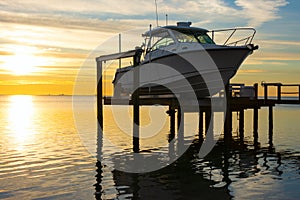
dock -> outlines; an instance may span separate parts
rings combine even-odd
[[[122,97],[118,98],[110,96],[103,96],[103,80],[102,76],[103,70],[102,63],[108,60],[133,57],[133,64],[135,61],[135,56],[136,50],[123,53],[112,54],[108,56],[101,56],[96,58],[97,64],[97,116],[99,125],[98,134],[103,134],[103,105],[125,105],[133,106],[133,136],[132,140],[133,152],[137,153],[140,151],[139,142],[140,106],[145,106],[160,105],[169,107],[168,112],[170,123],[170,129],[169,142],[175,137],[176,129],[176,115],[177,117],[177,123],[178,137],[184,138],[184,134],[183,130],[179,130],[180,124],[184,122],[184,113],[189,112],[199,112],[199,140],[203,141],[208,130],[210,120],[213,119],[214,113],[212,110],[212,102],[217,107],[214,111],[222,110],[226,106],[226,111],[224,115],[225,122],[224,127],[224,140],[229,142],[232,138],[232,116],[233,112],[237,112],[239,116],[239,137],[243,142],[244,136],[245,117],[244,116],[245,110],[253,109],[253,133],[254,143],[258,142],[258,110],[264,107],[269,108],[269,142],[272,146],[273,136],[273,109],[277,104],[300,105],[300,84],[267,83],[263,82],[261,84],[264,96],[262,98],[258,96],[259,83],[256,83],[252,86],[245,86],[245,84],[227,84],[224,91],[220,92],[219,96],[215,96],[210,98],[203,98],[199,99],[195,102],[186,102],[186,105],[180,105],[178,98],[173,95],[139,95],[138,90],[129,97]],[[270,88],[277,91],[275,96],[269,95]],[[134,75],[135,82],[138,81],[138,77]],[[292,87],[294,91],[285,91],[291,89]],[[284,98],[286,94],[290,98]],[[226,101],[226,105],[224,105],[224,97]]]

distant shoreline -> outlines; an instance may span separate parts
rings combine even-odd
[[[47,94],[49,95],[43,94],[35,94],[37,95],[33,94],[0,94],[0,96],[57,96],[55,97],[59,96],[63,97],[64,96],[97,96],[96,94],[94,95],[78,95],[62,94]]]

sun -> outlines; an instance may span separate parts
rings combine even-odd
[[[35,56],[31,55],[15,55],[6,59],[5,64],[5,68],[11,72],[15,75],[27,75],[37,71],[37,63],[38,65],[37,59]]]
[[[22,47],[19,46],[13,49],[13,55],[6,57],[4,63],[4,68],[8,71],[14,75],[29,75],[40,70],[39,66],[46,64],[46,61],[44,57],[42,57],[36,56],[37,52],[36,48],[21,46]]]

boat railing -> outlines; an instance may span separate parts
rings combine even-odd
[[[222,43],[222,45],[231,46],[236,46],[239,44],[245,45],[250,44],[251,44],[256,33],[256,30],[253,28],[232,28],[228,29],[222,29],[209,31],[211,34],[212,40],[215,41],[217,33],[225,33],[225,32],[229,33],[229,36],[226,38],[224,43]],[[246,31],[251,31],[245,36],[246,35],[239,35],[239,33]],[[236,40],[232,42],[231,40],[236,37],[238,37],[238,39],[234,39]]]

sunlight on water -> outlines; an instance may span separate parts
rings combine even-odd
[[[276,106],[274,110],[274,146],[269,146],[268,141],[268,109],[260,109],[259,114],[259,146],[253,146],[252,110],[245,111],[245,140],[242,144],[238,139],[238,116],[234,113],[233,134],[235,141],[228,147],[222,142],[218,143],[210,154],[203,159],[198,158],[199,143],[194,143],[185,155],[167,167],[157,171],[143,174],[125,173],[117,170],[113,170],[104,163],[111,164],[116,159],[124,160],[132,147],[132,137],[121,130],[115,121],[113,112],[110,106],[104,106],[104,136],[115,145],[109,145],[104,139],[103,146],[103,160],[102,165],[95,167],[96,159],[90,155],[96,151],[96,128],[95,97],[82,96],[77,99],[78,103],[76,109],[72,106],[72,97],[68,96],[0,96],[0,199],[94,199],[97,184],[102,199],[200,199],[256,199],[268,199],[276,194],[273,199],[299,199],[299,193],[300,139],[299,134],[300,126],[299,122],[300,106]],[[168,145],[169,125],[169,118],[165,111],[169,108],[150,107],[141,107],[141,126],[154,130],[158,127],[156,135],[143,135],[140,145],[143,154],[146,158],[152,153],[156,155],[165,155],[161,160],[172,158],[176,152],[176,145]],[[185,113],[185,142],[191,142],[198,130],[191,125],[198,124],[198,113]],[[90,153],[84,145],[85,141],[90,141]],[[122,121],[122,116],[117,109],[115,115]],[[152,122],[164,124],[162,126],[150,126]],[[74,112],[80,116],[74,121]],[[221,123],[216,118],[214,124]],[[216,132],[223,132],[215,127]]]
[[[34,126],[34,122],[33,118],[35,111],[32,100],[32,96],[25,96],[21,95],[19,96],[11,96],[9,100],[10,101],[7,115],[8,117],[8,128],[11,132],[14,137],[15,140],[18,145],[18,149],[21,150],[24,143],[25,144],[35,133]]]
[[[92,178],[95,174],[94,168],[95,162],[82,145],[75,130],[70,97],[40,96],[0,96],[0,199],[35,199],[39,198],[64,199],[75,199],[79,197],[83,199],[91,199],[93,196],[93,189],[94,179]],[[84,191],[80,188],[86,188]]]

